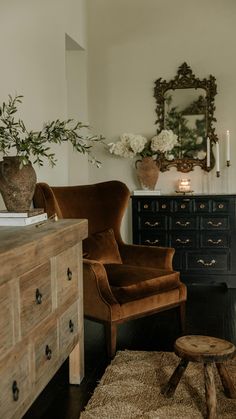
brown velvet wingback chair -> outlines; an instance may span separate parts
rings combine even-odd
[[[34,207],[43,207],[50,217],[57,212],[58,218],[88,218],[89,236],[83,243],[84,307],[85,317],[105,324],[107,349],[109,357],[114,357],[116,350],[116,339],[117,325],[128,320],[149,315],[176,307],[179,311],[181,328],[183,332],[185,320],[185,304],[187,296],[186,287],[180,280],[178,272],[173,271],[172,264],[174,249],[161,247],[125,244],[121,238],[120,229],[122,219],[130,198],[130,193],[126,185],[119,181],[109,181],[91,185],[51,187],[44,183],[37,183],[34,198]]]

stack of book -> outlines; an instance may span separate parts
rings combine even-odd
[[[134,190],[133,193],[133,195],[137,195],[138,197],[138,195],[142,196],[151,195],[161,195],[161,191],[159,190]]]
[[[4,210],[0,211],[0,226],[25,226],[41,222],[47,220],[47,213],[45,213],[43,209],[39,208],[34,208],[36,209],[31,209],[27,211],[21,212],[10,212],[6,210]]]

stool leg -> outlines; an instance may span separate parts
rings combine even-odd
[[[161,392],[166,396],[169,397],[173,396],[175,391],[182,376],[187,366],[189,361],[185,359],[181,359],[180,363],[178,365],[170,378],[168,382],[165,386]]]
[[[207,405],[207,419],[215,419],[216,417],[216,393],[214,380],[213,365],[212,363],[204,363],[204,367],[205,385],[206,407]]]
[[[225,394],[227,397],[235,399],[236,397],[236,391],[232,380],[225,366],[221,363],[216,363],[216,366],[221,379],[222,385],[223,385]]]

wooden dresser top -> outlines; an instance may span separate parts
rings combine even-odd
[[[39,226],[33,225],[21,227],[0,227],[0,284],[7,281],[14,276],[17,276],[39,264],[43,263],[52,256],[61,252],[86,238],[88,233],[88,223],[86,219],[65,219],[57,221],[48,221]]]

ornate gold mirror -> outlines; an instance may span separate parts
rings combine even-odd
[[[215,166],[215,161],[212,149],[212,144],[218,140],[215,131],[213,124],[216,120],[214,116],[215,107],[214,100],[217,91],[215,79],[211,74],[208,79],[200,79],[195,76],[187,63],[183,63],[179,68],[177,74],[173,80],[167,81],[160,78],[155,81],[154,95],[157,105],[156,107],[157,119],[155,123],[159,126],[157,130],[158,133],[164,129],[173,131],[178,137],[178,145],[173,148],[160,162],[160,170],[165,171],[174,166],[178,171],[187,172],[193,170],[194,166],[199,166],[204,170],[209,171]],[[207,165],[207,152],[210,153],[209,165]],[[207,151],[207,136],[209,139],[209,148]]]

